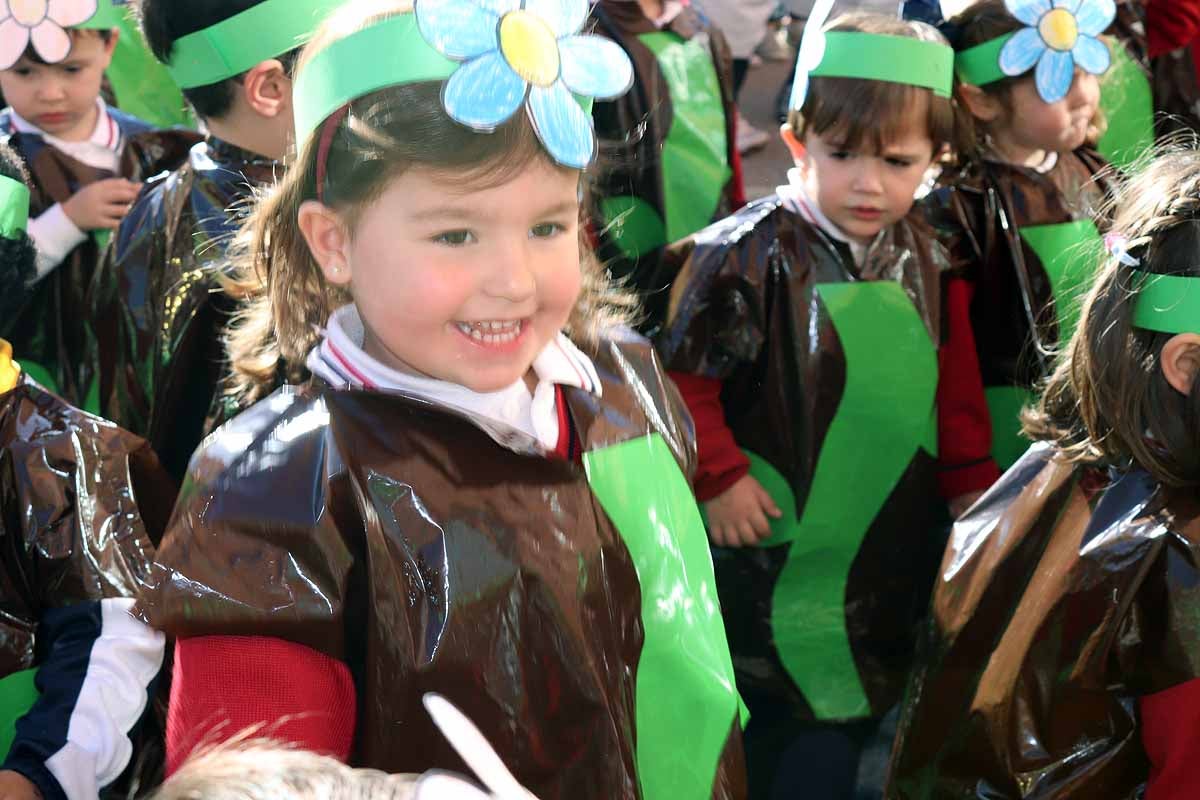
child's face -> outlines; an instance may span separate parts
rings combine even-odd
[[[22,117],[52,136],[69,141],[84,141],[92,135],[95,124],[95,104],[99,95],[104,72],[110,64],[117,37],[115,31],[107,44],[97,31],[72,31],[72,49],[64,61],[54,64],[38,64],[23,56],[8,70],[0,71],[0,89],[9,105]]]
[[[903,134],[888,142],[880,153],[875,153],[867,142],[854,152],[842,145],[835,131],[828,131],[823,135],[810,131],[804,137],[804,150],[798,160],[806,191],[817,203],[823,214],[848,236],[866,245],[881,231],[903,218],[913,206],[915,194],[932,162],[934,145],[924,125],[923,120],[907,126]]]
[[[1007,138],[1010,150],[1022,151],[1069,152],[1083,145],[1086,141],[1100,102],[1100,84],[1095,75],[1077,69],[1071,89],[1066,97],[1054,103],[1047,103],[1038,95],[1034,78],[1030,76],[1015,83],[1010,94],[1010,110],[993,125],[992,135],[1003,146]]]
[[[455,176],[418,168],[405,171],[361,216],[347,249],[346,266],[340,274],[325,270],[327,277],[347,284],[367,328],[366,352],[392,367],[462,385],[477,392],[499,391],[526,376],[536,356],[563,329],[580,293],[578,173],[556,168],[539,157],[511,181],[492,188],[474,188]]]

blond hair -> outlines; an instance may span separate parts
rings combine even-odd
[[[526,115],[518,114],[488,135],[477,134],[451,120],[441,107],[441,82],[425,82],[386,88],[349,103],[348,113],[325,124],[337,126],[310,136],[279,185],[262,195],[230,250],[234,268],[224,288],[242,304],[225,337],[232,373],[229,392],[243,406],[269,393],[280,375],[296,381],[332,310],[352,301],[346,289],[327,284],[295,221],[302,202],[318,197],[341,214],[351,228],[362,208],[380,195],[392,179],[415,164],[462,177],[471,185],[496,186],[506,182],[537,158],[547,158]],[[636,305],[632,295],[616,288],[581,233],[582,291],[565,330],[584,349],[594,349],[602,329],[629,321]],[[411,3],[400,0],[356,0],[345,5],[322,26],[299,58],[298,73],[328,45],[381,20],[411,11]],[[329,141],[325,182],[318,187],[318,149],[323,133]]]

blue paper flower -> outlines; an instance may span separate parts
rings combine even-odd
[[[633,83],[631,60],[615,42],[596,36],[578,34],[588,15],[588,0],[417,0],[414,10],[421,33],[428,43],[446,57],[464,62],[445,83],[442,100],[447,113],[458,122],[481,131],[492,131],[524,106],[541,141],[552,157],[563,166],[582,169],[591,161],[596,147],[591,119],[572,94],[603,99],[621,96]]]
[[[1035,83],[1040,96],[1046,103],[1054,103],[1064,98],[1070,90],[1076,66],[1094,75],[1103,74],[1111,65],[1111,54],[1106,44],[1098,37],[1115,19],[1116,7],[1114,0],[1005,0],[1008,11],[1028,27],[1017,32],[1004,46],[999,57],[999,67],[1008,77],[1023,75],[1036,65]]]

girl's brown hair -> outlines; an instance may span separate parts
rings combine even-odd
[[[802,110],[789,111],[788,125],[799,140],[811,131],[822,136],[831,133],[839,137],[839,144],[851,150],[858,150],[867,142],[875,152],[881,152],[889,141],[895,140],[911,122],[914,108],[925,108],[926,125],[936,153],[954,140],[955,116],[951,101],[922,87],[876,80],[834,77],[812,77]],[[933,27],[924,23],[864,12],[855,12],[840,17],[826,30],[896,36],[946,44],[945,38]]]
[[[414,166],[454,175],[462,184],[486,189],[505,183],[538,158],[548,159],[526,114],[519,113],[491,134],[480,135],[451,120],[441,105],[441,82],[423,82],[387,88],[351,102],[343,114],[333,116],[321,130],[309,137],[278,186],[259,199],[230,251],[236,268],[226,288],[243,303],[227,334],[227,346],[233,373],[230,392],[241,405],[259,398],[272,389],[280,373],[294,381],[332,311],[352,300],[345,289],[327,284],[297,225],[297,212],[304,201],[318,198],[341,214],[352,230],[360,210],[382,194],[391,180]],[[568,322],[567,333],[584,347],[595,347],[601,329],[628,321],[634,305],[632,297],[616,289],[581,235],[582,292]],[[300,57],[297,72],[328,45],[382,20],[412,10],[405,0],[357,0],[346,4],[323,25]],[[323,135],[330,142],[322,170],[318,160]]]
[[[1032,438],[1057,444],[1071,462],[1122,467],[1136,462],[1162,484],[1190,487],[1200,485],[1200,380],[1194,383],[1185,397],[1169,385],[1160,366],[1161,350],[1173,335],[1134,328],[1132,318],[1142,272],[1177,275],[1200,279],[1200,151],[1171,149],[1151,162],[1141,173],[1129,179],[1116,193],[1114,229],[1129,238],[1131,254],[1141,261],[1136,269],[1109,258],[1085,302],[1079,327],[1036,408],[1025,412],[1025,431]]]
[[[1004,0],[979,0],[968,7],[951,21],[955,39],[954,44],[956,52],[962,52],[1027,27],[1007,10]],[[970,113],[965,103],[959,101],[956,105],[958,116],[954,149],[960,155],[968,156],[978,151],[986,141],[987,130],[985,124]],[[1033,72],[1006,78],[976,88],[997,100],[1011,117],[1011,92],[1020,81],[1034,81]],[[1105,132],[1107,125],[1103,112],[1098,108],[1089,126],[1088,142],[1094,144]]]

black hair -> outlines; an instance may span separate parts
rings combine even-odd
[[[160,62],[168,64],[177,40],[235,16],[259,4],[264,0],[142,0],[140,7],[141,27],[151,51]],[[191,105],[199,117],[219,119],[231,110],[237,86],[241,81],[241,75],[214,83],[183,90],[183,96]],[[291,72],[300,47],[278,57],[287,71]]]
[[[20,231],[14,238],[0,237],[0,286],[5,286],[5,291],[0,292],[0,319],[13,319],[18,312],[27,293],[26,289],[34,279],[36,267],[36,248],[26,231]],[[30,185],[29,175],[22,159],[9,145],[0,143],[0,175]]]

